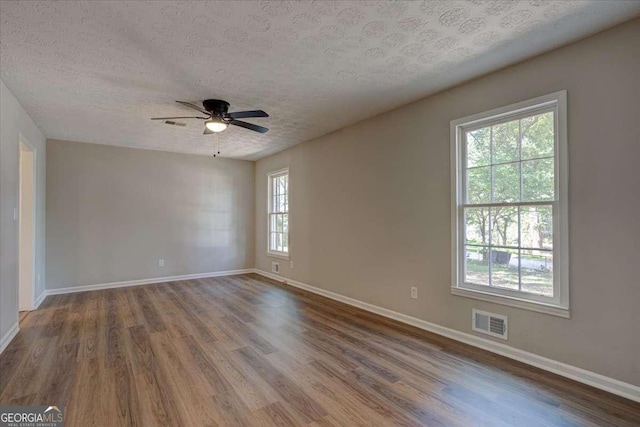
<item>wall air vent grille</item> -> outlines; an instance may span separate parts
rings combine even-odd
[[[168,125],[183,127],[186,127],[186,123],[176,122],[171,120],[167,120],[163,122]]]
[[[472,329],[475,331],[506,340],[508,338],[507,333],[507,317],[474,309],[472,311]]]

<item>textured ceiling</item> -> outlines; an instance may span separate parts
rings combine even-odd
[[[213,154],[213,136],[202,136],[203,123],[194,119],[183,129],[148,120],[154,116],[189,115],[190,111],[173,100],[199,102],[209,97],[230,101],[232,110],[265,109],[272,117],[248,120],[272,129],[264,135],[233,127],[219,135],[223,157],[257,159],[498,68],[548,50],[630,18],[640,12],[639,1],[502,0],[428,1],[239,1],[235,2],[163,1],[114,2],[0,1],[0,76],[49,138],[201,154]]]

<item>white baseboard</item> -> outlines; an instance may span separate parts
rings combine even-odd
[[[445,327],[410,316],[316,287],[271,273],[255,268],[255,273],[292,286],[374,313],[451,339],[507,357],[591,386],[640,403],[640,387],[580,368],[560,362],[503,344],[470,334]]]
[[[19,331],[19,325],[17,321],[0,339],[0,355],[3,352],[12,340],[18,333]]]
[[[38,309],[41,304],[45,299],[47,295],[48,295],[46,290],[43,290],[39,297],[36,300],[35,299],[33,311],[34,310]]]
[[[241,269],[239,270],[234,270],[193,274],[175,276],[151,278],[117,282],[69,287],[45,290],[40,298],[44,300],[45,296],[90,291],[126,287],[169,282],[223,276],[253,273],[255,269]]]

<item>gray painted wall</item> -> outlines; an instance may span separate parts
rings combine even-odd
[[[638,270],[640,255],[640,125],[640,18],[623,25],[530,60],[258,161],[256,165],[256,267],[270,272],[272,259],[266,253],[266,172],[290,166],[291,259],[295,269],[290,269],[286,261],[280,261],[283,276],[470,334],[472,307],[509,316],[509,345],[640,386],[640,280]],[[570,284],[572,319],[566,319],[450,295],[450,120],[564,89],[568,90],[568,123],[570,166]],[[409,299],[411,285],[419,287],[419,300]]]
[[[47,209],[47,289],[180,275],[252,268],[254,264],[254,162],[53,140],[47,140],[47,197],[50,202]],[[165,267],[159,267],[158,258],[165,259]]]
[[[21,133],[35,149],[36,163],[36,275],[35,298],[39,297],[44,289],[45,265],[45,188],[46,152],[45,137],[4,83],[0,79],[0,337],[4,336],[18,321],[18,222],[14,221],[13,209],[18,207],[19,199],[19,137]]]

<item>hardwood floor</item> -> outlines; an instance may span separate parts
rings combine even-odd
[[[54,296],[48,297],[39,310],[30,313],[21,320],[21,331],[0,357],[0,405],[64,405],[67,426],[114,426],[118,425],[175,426],[309,425],[314,426],[398,425],[463,426],[640,425],[640,405],[534,368],[251,274]]]

